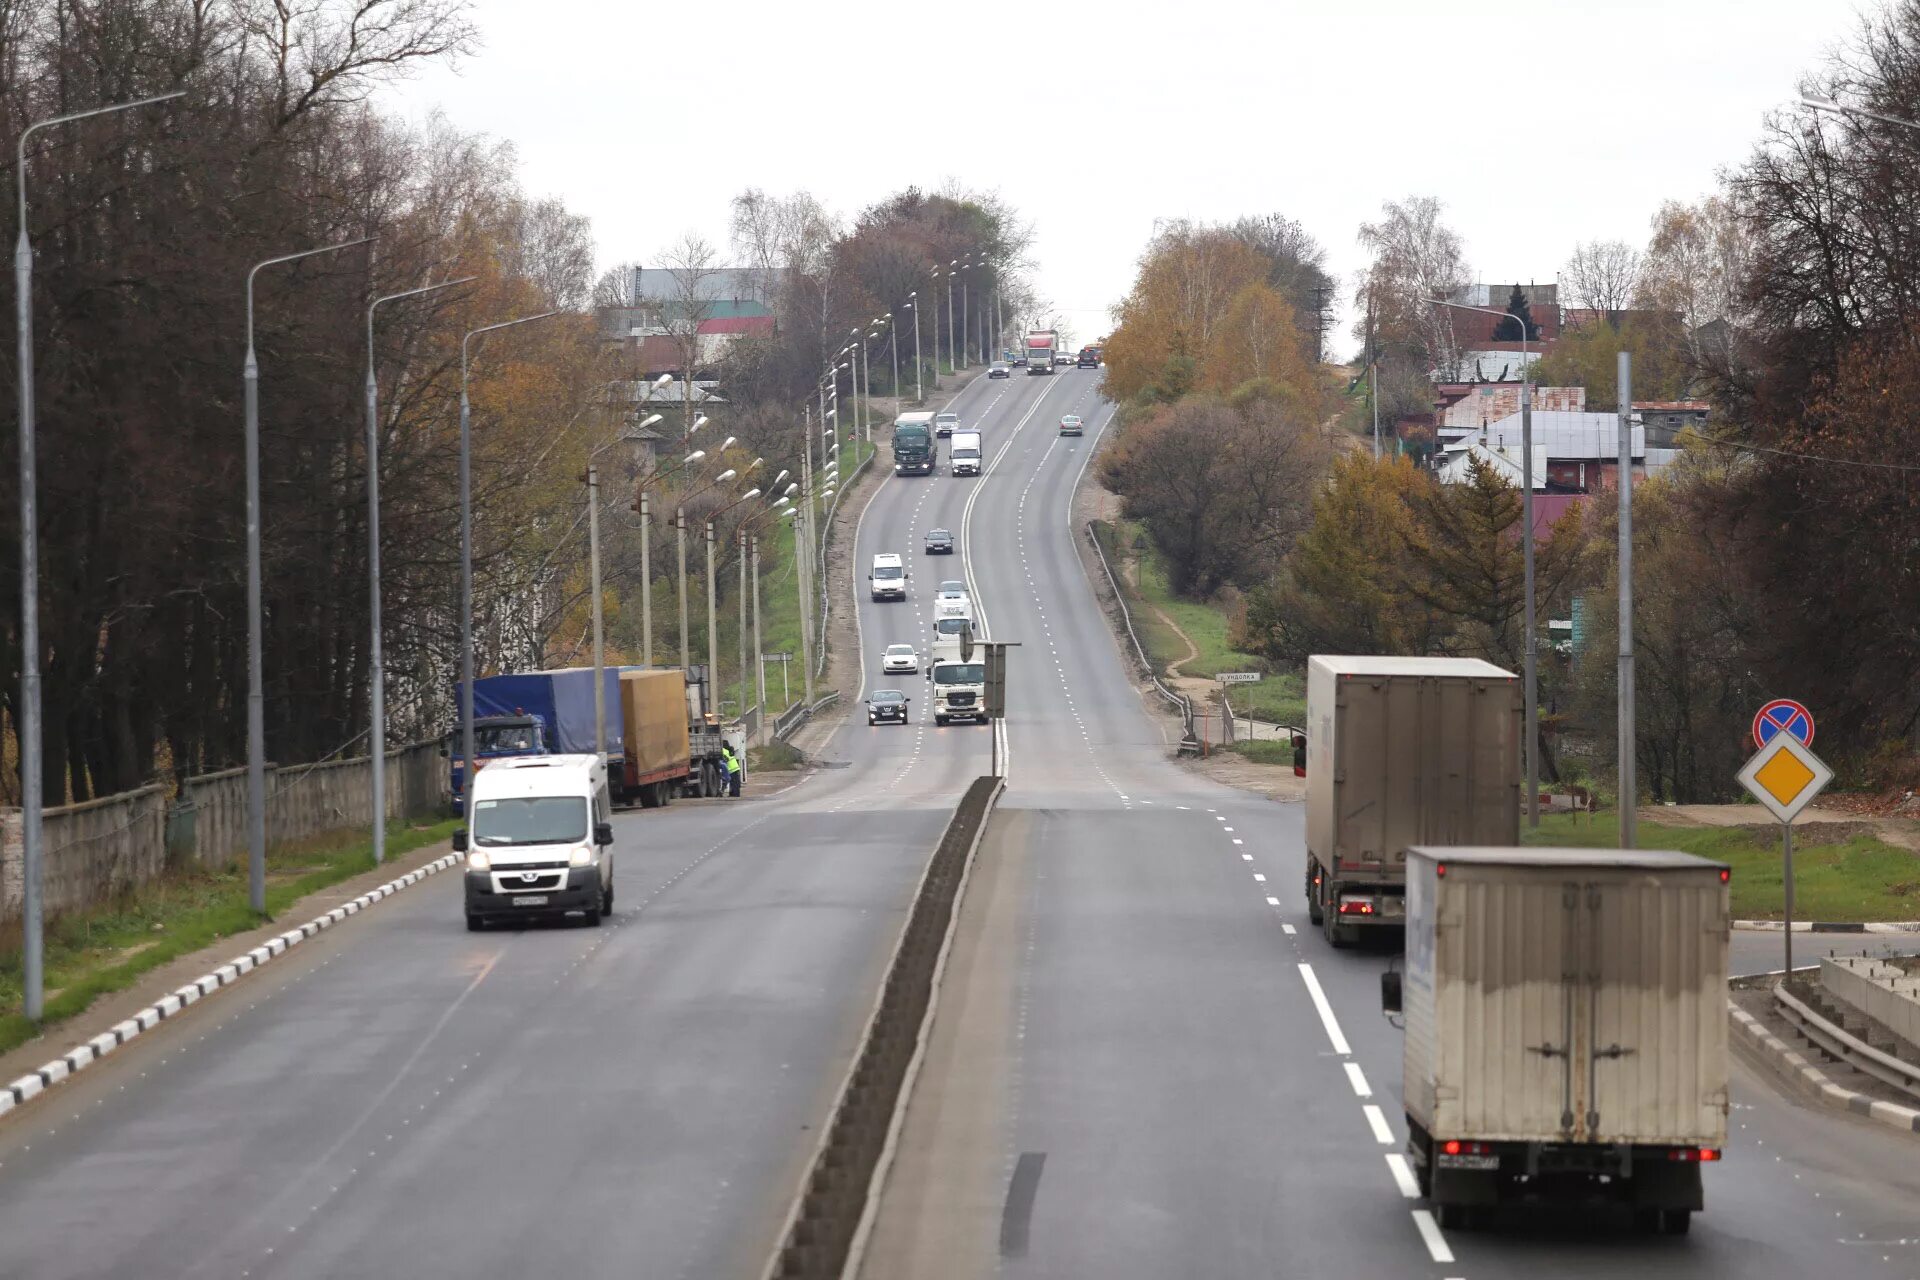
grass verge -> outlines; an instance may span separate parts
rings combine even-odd
[[[1230,619],[1228,609],[1217,602],[1197,602],[1179,597],[1169,587],[1163,563],[1138,523],[1125,521],[1117,526],[1101,524],[1096,531],[1127,591],[1136,629],[1157,670],[1164,672],[1170,663],[1181,660],[1189,649],[1178,634],[1154,613],[1157,608],[1189,639],[1198,656],[1181,663],[1181,674],[1209,679],[1223,672],[1262,671],[1262,681],[1235,686],[1230,695],[1235,712],[1265,721],[1296,726],[1305,722],[1304,679],[1298,672],[1275,671],[1267,660],[1236,650],[1229,641]],[[1138,586],[1133,585],[1121,565],[1128,560],[1138,563]]]
[[[785,742],[773,741],[762,747],[750,747],[748,753],[748,771],[750,775],[763,771],[774,772],[791,771],[801,767],[806,759],[803,752]]]
[[[1239,741],[1229,745],[1229,749],[1254,762],[1263,764],[1291,766],[1294,758],[1291,744],[1277,740]]]
[[[45,1017],[37,1026],[23,1014],[23,958],[17,928],[0,951],[0,1054],[84,1012],[97,998],[122,991],[152,969],[264,923],[250,908],[247,870],[241,865],[229,869],[177,871],[115,902],[88,911],[62,915],[48,922],[45,941]],[[333,837],[280,846],[268,852],[267,913],[276,917],[302,897],[373,869],[371,840]],[[449,820],[426,825],[390,824],[387,842],[389,859],[447,839],[459,821]]]
[[[1795,867],[1795,913],[1797,919],[1853,922],[1920,918],[1920,857],[1865,834],[1850,834],[1840,840],[1822,836],[1820,823],[1796,830]],[[1641,822],[1636,829],[1638,847],[1678,850],[1728,863],[1732,867],[1731,890],[1734,917],[1742,919],[1783,919],[1784,910],[1783,865],[1778,831],[1759,824],[1752,827],[1677,827]],[[1528,845],[1610,847],[1618,842],[1614,816],[1605,813],[1591,817],[1575,814],[1542,815],[1540,830],[1522,835]]]

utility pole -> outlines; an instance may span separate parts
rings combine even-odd
[[[898,326],[894,319],[894,312],[889,312],[892,373],[891,393],[896,405],[896,414],[900,397],[900,384],[898,362]]]
[[[678,596],[680,664],[683,671],[689,670],[690,663],[686,552],[686,519],[684,506],[676,506],[675,520],[678,566]],[[712,689],[710,674],[708,688]]]
[[[747,661],[747,532],[742,526],[737,532],[737,549],[739,565],[738,642],[740,701],[740,715],[744,724],[749,702],[749,687]]]
[[[1326,286],[1314,286],[1313,291],[1316,303],[1316,363],[1324,363],[1324,339],[1328,318],[1327,295],[1331,290]]]
[[[916,378],[916,393],[915,400],[916,406],[924,403],[924,394],[922,382],[922,359],[921,354],[919,309],[917,305],[917,290],[909,295],[909,306],[914,310],[914,359]]]
[[[606,715],[604,681],[604,646],[601,562],[599,524],[599,485],[597,464],[590,460],[586,475],[589,509],[590,587],[592,593],[593,667],[593,682],[595,702],[595,740],[596,758],[604,765],[606,758]]]
[[[643,650],[641,667],[649,669],[653,666],[653,623],[651,605],[650,508],[649,493],[643,482],[639,495],[640,537],[642,568],[641,577]]]
[[[756,704],[759,708],[760,744],[768,742],[767,703],[762,643],[758,535],[757,531],[749,536],[751,567],[750,573],[751,581],[753,620],[752,644],[755,657]]]
[[[1634,848],[1637,841],[1637,798],[1634,649],[1633,642],[1632,507],[1631,354],[1622,350],[1617,361],[1618,402],[1619,584],[1618,659],[1618,742],[1619,840],[1622,849]]]

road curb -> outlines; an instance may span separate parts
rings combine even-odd
[[[1797,1076],[1813,1089],[1823,1103],[1863,1116],[1901,1132],[1920,1133],[1920,1110],[1886,1102],[1835,1084],[1803,1055],[1773,1034],[1756,1018],[1730,1001],[1729,1012],[1735,1024],[1754,1044],[1774,1058],[1777,1069],[1790,1076]]]
[[[1795,921],[1791,930],[1796,933],[1811,932],[1865,933],[1884,934],[1905,934],[1920,933],[1920,920],[1912,921],[1851,922],[1813,921]],[[1785,922],[1771,920],[1734,920],[1732,927],[1739,930],[1774,932],[1786,932]]]
[[[234,983],[313,936],[432,875],[459,864],[459,855],[449,853],[277,936],[188,983],[107,1030],[79,1044],[30,1073],[0,1087],[0,1116],[19,1107],[217,990]]]

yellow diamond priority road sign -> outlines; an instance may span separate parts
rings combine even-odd
[[[1827,786],[1833,776],[1831,770],[1791,733],[1776,733],[1749,760],[1737,775],[1741,784],[1782,823],[1788,823]]]

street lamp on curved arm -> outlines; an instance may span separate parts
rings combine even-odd
[[[461,568],[461,601],[460,606],[462,698],[460,706],[463,760],[468,784],[464,787],[465,809],[470,814],[474,770],[472,586],[471,451],[469,376],[471,340],[499,330],[540,321],[558,314],[555,309],[469,330],[463,337],[461,345],[459,420],[459,488]]]
[[[1537,654],[1535,586],[1535,540],[1533,522],[1533,496],[1534,488],[1531,381],[1526,320],[1507,311],[1431,298],[1431,305],[1513,319],[1519,326],[1522,358],[1520,408],[1521,416],[1522,534],[1524,569],[1524,722],[1528,826],[1538,827],[1538,747]],[[1619,481],[1625,487],[1631,480],[1624,474]]]

